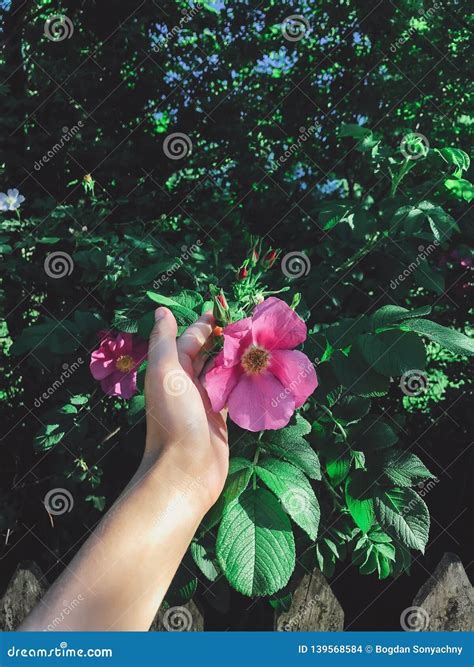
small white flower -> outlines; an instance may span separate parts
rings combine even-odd
[[[19,194],[19,190],[15,188],[13,189],[8,189],[6,194],[2,192],[0,194],[0,211],[12,211],[17,210],[20,206],[25,200],[24,196]]]

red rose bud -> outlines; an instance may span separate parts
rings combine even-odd
[[[277,254],[278,254],[276,250],[270,249],[266,254],[263,259],[263,262],[266,268],[271,268],[275,262],[277,258]]]
[[[214,303],[213,314],[216,321],[217,326],[224,326],[230,322],[230,314],[229,307],[225,298],[224,294],[221,289],[218,294],[214,294],[213,299]]]
[[[217,298],[223,309],[228,310],[228,305],[225,298],[224,294],[222,292],[218,294],[216,298]]]
[[[242,280],[246,278],[248,274],[248,271],[246,266],[242,266],[239,271],[237,275],[238,280]]]
[[[259,253],[255,248],[252,250],[251,257],[251,261],[253,266],[255,266],[257,263],[259,259]]]

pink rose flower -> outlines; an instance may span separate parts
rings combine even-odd
[[[147,355],[147,343],[133,338],[132,334],[126,333],[118,333],[115,337],[107,333],[101,340],[99,349],[93,352],[91,356],[90,369],[94,378],[100,381],[102,390],[110,396],[120,396],[125,399],[129,399],[137,390],[136,381],[138,368]]]
[[[256,307],[252,316],[226,326],[223,331],[224,347],[216,357],[214,367],[205,375],[205,385],[213,410],[217,412],[227,405],[230,418],[241,427],[251,432],[269,429],[279,429],[287,425],[296,408],[301,407],[318,385],[315,369],[306,355],[292,348],[304,342],[307,336],[306,324],[283,300],[271,296]]]

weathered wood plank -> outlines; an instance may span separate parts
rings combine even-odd
[[[450,553],[445,553],[433,574],[420,589],[413,601],[413,606],[403,611],[400,619],[402,627],[406,630],[452,631],[474,631],[474,592],[461,561],[457,555]]]
[[[290,610],[279,614],[275,613],[275,630],[280,631],[342,631],[344,623],[344,613],[342,608],[326,580],[319,570],[315,569],[312,573],[304,576],[294,593]]]

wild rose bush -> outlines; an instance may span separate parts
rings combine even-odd
[[[39,549],[28,529],[32,524],[48,549],[40,547],[43,570],[56,575],[90,529],[113,503],[139,460],[144,436],[144,377],[146,348],[156,305],[171,307],[181,331],[211,307],[219,322],[206,386],[216,409],[225,401],[230,409],[231,468],[223,494],[203,522],[166,599],[180,603],[204,589],[203,579],[230,585],[248,596],[268,596],[275,607],[289,605],[292,578],[318,566],[328,578],[353,564],[354,576],[394,577],[410,571],[411,560],[420,558],[430,538],[429,499],[420,497],[419,484],[429,485],[441,470],[422,434],[437,421],[430,413],[458,400],[462,419],[468,420],[467,401],[461,399],[473,343],[467,338],[472,235],[467,213],[474,194],[468,156],[462,148],[471,120],[464,111],[465,79],[459,74],[469,58],[463,28],[446,24],[443,13],[432,16],[426,29],[433,44],[457,65],[438,78],[436,69],[414,38],[375,68],[379,55],[406,28],[411,6],[386,17],[377,7],[367,20],[363,3],[320,3],[307,10],[312,32],[294,45],[282,41],[276,5],[255,10],[244,4],[227,14],[205,6],[186,31],[137,67],[137,53],[147,53],[156,18],[146,4],[135,11],[133,27],[98,6],[82,14],[66,0],[65,9],[77,26],[73,39],[53,44],[42,38],[46,7],[28,17],[21,31],[15,23],[8,43],[17,44],[2,62],[2,139],[6,147],[0,196],[2,272],[2,397],[5,443],[0,452],[0,528],[9,558],[28,558]],[[52,488],[67,488],[74,498],[74,510],[59,517],[47,516],[42,500]],[[185,132],[194,147],[180,161],[166,155],[164,145],[175,132]],[[81,106],[91,111],[99,64],[106,99],[82,124]],[[44,161],[58,137],[58,123],[77,130],[62,151]],[[167,17],[178,26],[184,4],[165,2]],[[23,72],[15,55],[26,51],[32,41],[35,55]],[[76,105],[61,90],[54,92],[45,71],[64,82]],[[259,325],[270,303],[286,314]],[[409,92],[402,71],[429,88]],[[84,61],[93,34],[98,40],[97,58]],[[313,75],[315,52],[330,55]],[[341,37],[354,31],[355,20],[361,38],[353,43]],[[293,81],[304,91],[295,104]],[[16,103],[11,88],[26,87]],[[298,140],[298,128],[315,128]]]
[[[338,560],[349,558],[362,574],[376,573],[381,579],[409,571],[412,550],[424,551],[429,538],[429,511],[415,486],[434,477],[421,459],[398,443],[403,432],[403,383],[419,382],[426,365],[426,341],[432,341],[456,355],[473,354],[473,343],[461,332],[430,319],[431,306],[410,295],[403,306],[390,303],[352,317],[329,318],[311,305],[314,282],[302,279],[309,256],[321,273],[357,237],[359,250],[333,265],[336,273],[343,267],[350,272],[389,233],[393,239],[447,243],[458,225],[437,203],[404,204],[393,197],[403,174],[413,168],[407,160],[396,163],[396,157],[380,157],[377,141],[364,128],[348,127],[342,133],[369,141],[371,162],[389,161],[393,174],[392,195],[376,207],[343,200],[321,204],[321,217],[327,229],[341,228],[346,245],[339,253],[330,240],[315,250],[296,253],[296,281],[288,268],[295,254],[267,247],[259,238],[250,238],[247,256],[217,281],[223,269],[210,270],[210,260],[196,243],[186,262],[186,272],[194,271],[195,289],[176,289],[182,261],[111,268],[102,297],[118,305],[108,323],[103,309],[75,310],[72,319],[44,319],[25,328],[9,350],[14,359],[34,350],[34,357],[67,365],[77,352],[90,349],[90,375],[82,368],[39,402],[47,419],[34,438],[37,451],[78,454],[62,466],[66,477],[91,489],[85,497],[100,513],[108,507],[100,465],[89,466],[86,451],[97,447],[95,420],[110,428],[102,444],[122,429],[124,438],[143,439],[144,402],[143,387],[147,344],[156,304],[169,306],[177,318],[180,332],[211,307],[216,317],[212,368],[206,374],[205,385],[214,409],[229,408],[231,457],[229,475],[221,497],[206,517],[189,550],[196,568],[212,582],[223,572],[231,586],[247,596],[273,596],[272,604],[286,606],[290,598],[286,588],[297,563],[318,567],[330,577]],[[88,239],[77,238],[80,249],[73,254],[86,279],[92,279],[100,266]],[[197,583],[187,562],[168,598],[183,600],[194,593]],[[399,413],[381,414],[377,404],[395,387]],[[448,148],[442,153],[460,175],[468,157]],[[389,221],[389,229],[373,231],[373,215]],[[153,278],[156,285],[166,284],[166,293],[139,287]],[[441,275],[439,254],[432,288],[436,293]],[[224,266],[229,265],[223,249],[221,255]],[[18,224],[10,218],[11,234]]]

